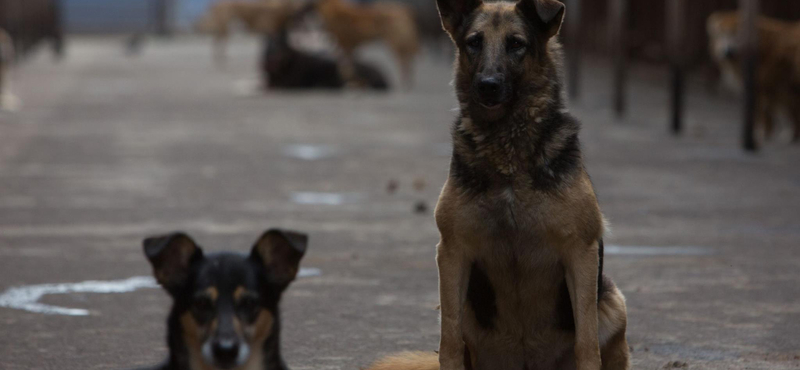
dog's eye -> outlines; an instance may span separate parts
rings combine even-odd
[[[255,297],[249,296],[244,296],[239,300],[238,305],[239,309],[245,312],[251,312],[255,311],[258,307],[258,301]]]
[[[526,43],[524,41],[514,37],[509,39],[507,45],[508,50],[511,51],[518,51],[526,47]]]
[[[213,310],[213,302],[209,297],[205,296],[199,296],[194,299],[193,304],[193,309],[199,312],[207,312]]]
[[[482,37],[479,35],[475,35],[468,38],[467,37],[466,43],[467,47],[472,50],[479,50],[482,46]]]

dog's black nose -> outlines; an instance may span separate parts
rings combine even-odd
[[[215,340],[212,347],[213,355],[216,361],[222,364],[230,364],[235,362],[239,354],[239,345],[237,341],[230,339],[218,339],[220,340]]]
[[[481,79],[478,84],[478,89],[480,94],[484,96],[496,96],[500,94],[502,87],[502,80],[497,77],[487,77]]]

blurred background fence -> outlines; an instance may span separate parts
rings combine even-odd
[[[150,31],[165,33],[189,30],[192,23],[204,13],[210,4],[218,0],[0,0],[0,28],[6,29],[24,50],[43,39],[61,37],[61,33],[124,33]],[[664,62],[668,61],[667,48],[667,7],[669,2],[683,0],[625,0],[628,15],[625,24],[627,51],[632,60],[650,62]],[[575,43],[585,52],[607,54],[612,50],[609,35],[614,19],[611,12],[614,0],[564,0],[574,12],[576,4],[580,6],[579,24],[580,30]],[[713,11],[737,9],[738,0],[695,0],[687,2],[688,9],[683,15],[682,23],[686,37],[680,48],[688,65],[695,66],[708,62],[707,42],[705,34],[705,21]],[[434,0],[404,0],[415,8],[424,34],[442,37]],[[792,20],[800,19],[800,1],[774,0],[760,0],[761,14],[781,19]]]
[[[593,56],[611,56],[614,64],[614,82],[610,89],[615,110],[620,116],[624,114],[626,102],[625,93],[627,64],[633,62],[669,64],[672,72],[671,92],[672,131],[680,134],[685,74],[699,70],[707,72],[712,83],[716,72],[709,55],[705,21],[714,11],[739,9],[746,4],[755,10],[750,13],[788,20],[800,20],[800,1],[796,0],[563,0],[568,6],[566,27],[562,34],[568,55],[571,97],[579,97],[581,54],[587,53]],[[0,0],[0,26],[11,34],[20,56],[41,41],[51,41],[58,55],[62,53],[64,33],[136,34],[152,33],[164,35],[191,30],[191,26],[208,8],[211,3],[224,0]],[[410,4],[415,11],[421,35],[428,39],[440,40],[445,36],[439,23],[434,0],[396,0]],[[752,130],[745,125],[744,133],[745,149],[754,149]],[[745,98],[746,104],[752,104],[753,97]],[[442,48],[443,43],[434,43],[434,48]],[[365,3],[380,0],[352,0]],[[745,121],[752,120],[749,113],[745,113]]]
[[[686,36],[681,48],[686,57],[687,63],[691,65],[700,65],[709,61],[706,32],[706,20],[711,13],[722,10],[736,10],[739,4],[739,0],[627,0],[629,8],[626,31],[629,54],[633,60],[653,62],[667,62],[667,6],[669,2],[685,2],[687,8],[681,20]],[[610,3],[618,0],[566,0],[567,4],[579,2],[581,7],[579,45],[587,52],[608,53],[611,48],[608,35],[610,31]],[[800,20],[800,1],[792,0],[760,0],[761,15],[788,20]]]

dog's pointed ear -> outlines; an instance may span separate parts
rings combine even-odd
[[[437,6],[442,24],[445,31],[455,40],[459,30],[463,23],[470,14],[482,4],[482,0],[437,0]]]
[[[267,273],[270,281],[278,285],[287,285],[294,280],[299,269],[299,263],[305,253],[308,242],[308,237],[306,234],[293,231],[277,229],[270,229],[263,234],[255,244],[252,249],[251,258],[264,264],[267,269]]]
[[[559,32],[564,17],[565,9],[565,5],[559,1],[555,0],[519,0],[516,6],[519,11],[528,19],[536,24],[539,29],[545,34],[547,39],[551,38]]]
[[[170,292],[183,286],[187,283],[192,263],[203,258],[203,252],[190,237],[184,233],[180,232],[176,232],[167,235],[157,236],[147,238],[143,241],[143,245],[145,254],[152,266],[154,275],[159,284]]]

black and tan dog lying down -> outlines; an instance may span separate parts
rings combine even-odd
[[[255,242],[249,255],[230,253],[206,253],[186,234],[179,232],[145,239],[143,243],[144,251],[153,268],[155,278],[174,300],[167,322],[169,355],[165,363],[145,370],[288,370],[281,354],[280,339],[281,323],[279,305],[283,293],[299,272],[299,263],[306,251],[308,236],[302,233],[278,229],[269,229]]]
[[[261,65],[266,87],[270,89],[339,89],[349,86],[378,90],[387,90],[389,86],[385,76],[377,68],[362,62],[355,62],[355,76],[353,81],[347,81],[343,76],[339,63],[331,58],[296,49],[289,42],[287,30],[281,30],[276,35],[266,37],[266,43],[262,57]]]

